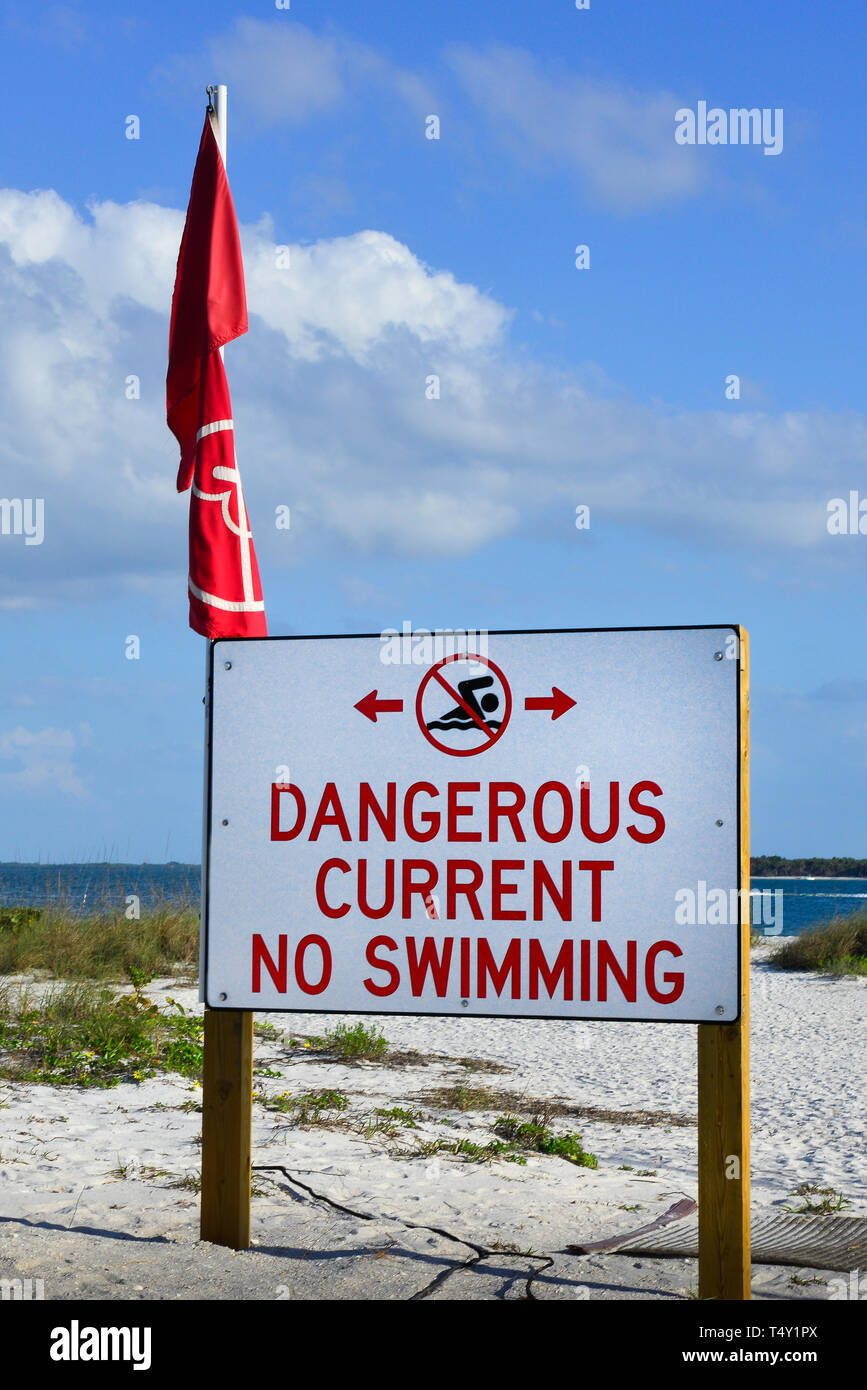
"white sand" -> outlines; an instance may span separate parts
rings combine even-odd
[[[280,1165],[335,1202],[397,1222],[429,1223],[491,1248],[497,1242],[545,1253],[638,1228],[683,1196],[696,1197],[696,1130],[667,1123],[641,1124],[568,1116],[550,1121],[557,1132],[578,1131],[600,1165],[595,1172],[549,1156],[531,1155],[525,1166],[505,1162],[467,1163],[451,1155],[415,1160],[405,1155],[420,1140],[464,1135],[482,1144],[491,1139],[495,1113],[443,1111],[418,1096],[455,1080],[578,1106],[696,1116],[695,1026],[381,1017],[364,1021],[380,1026],[394,1049],[443,1057],[425,1065],[339,1064],[257,1039],[256,1066],[279,1070],[282,1078],[255,1078],[268,1093],[337,1090],[350,1097],[349,1126],[296,1128],[258,1104],[254,1108],[254,1165]],[[0,1083],[0,1208],[3,1218],[58,1227],[193,1240],[197,1229],[198,1194],[168,1184],[198,1171],[200,1114],[178,1108],[202,1094],[191,1082],[174,1075],[108,1090]],[[753,952],[752,1061],[752,1207],[801,1206],[792,1189],[805,1181],[843,1193],[849,1214],[867,1214],[864,1130],[866,981],[772,971],[764,945]],[[287,1221],[300,1211],[280,1174],[256,1179],[253,1232],[260,1247],[287,1236]],[[378,1106],[420,1108],[427,1119],[391,1138],[364,1134],[364,1124]],[[653,1261],[659,1293],[684,1293],[693,1284],[692,1261]],[[335,1015],[261,1015],[292,1035],[321,1034],[340,1020]],[[193,1010],[197,992],[163,980],[146,991],[158,1003],[168,994]],[[511,1069],[502,1073],[466,1071],[455,1059],[467,1057],[498,1062]]]

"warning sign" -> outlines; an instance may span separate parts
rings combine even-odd
[[[739,663],[735,628],[489,633],[485,651],[456,652],[425,664],[384,664],[379,636],[219,641],[211,647],[208,847],[205,871],[205,998],[215,1008],[711,1021],[735,1019],[739,1006]],[[709,901],[712,891],[727,910],[689,921],[688,902]]]

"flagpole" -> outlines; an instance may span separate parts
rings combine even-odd
[[[218,132],[217,139],[225,168],[227,160],[227,86],[223,84],[218,84],[215,89],[215,99],[214,103]]]
[[[205,649],[205,701],[204,778],[203,816],[203,841],[201,875],[200,908],[199,1002],[205,1003],[205,886],[208,864],[208,823],[210,746],[209,735],[209,691],[211,640],[207,638]],[[209,108],[213,108],[217,127],[216,137],[225,169],[226,165],[227,95],[227,84],[218,84],[207,88]],[[224,355],[222,346],[219,350],[222,360]]]
[[[199,1002],[205,1002],[205,892],[208,867],[208,824],[210,745],[209,736],[209,691],[211,640],[207,639],[205,649],[205,732],[203,822],[202,876],[200,902]],[[226,168],[227,84],[207,86],[209,110],[214,109],[217,144]],[[224,355],[222,346],[219,350],[222,360]]]
[[[200,1239],[238,1250],[249,1248],[250,1238],[253,1051],[253,1012],[207,1008],[204,1012],[200,1232]],[[221,84],[207,88],[215,117],[216,137],[225,169],[227,148],[227,85]],[[206,645],[206,682],[209,689],[212,643],[209,639]],[[207,843],[203,855],[203,893],[208,851]],[[204,992],[203,965],[200,965],[200,989]],[[240,531],[246,530],[245,519],[239,514]],[[207,800],[204,815],[207,835]],[[206,764],[210,761],[206,738]]]

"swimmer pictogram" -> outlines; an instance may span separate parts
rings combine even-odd
[[[452,756],[467,757],[483,752],[494,744],[503,734],[511,717],[512,697],[508,682],[499,667],[489,659],[473,654],[455,654],[436,663],[422,678],[416,700],[416,713],[419,726],[426,739],[437,749]]]

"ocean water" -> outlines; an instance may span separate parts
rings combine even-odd
[[[198,909],[200,888],[200,866],[176,863],[160,864],[84,863],[54,864],[0,863],[0,905],[38,905],[63,902],[75,911],[97,910],[101,904],[114,907],[124,907],[127,896],[138,895],[141,908],[146,909],[166,902],[190,905]]]
[[[0,905],[37,905],[64,900],[73,910],[91,911],[103,904],[122,908],[128,895],[137,895],[143,909],[167,902],[184,904],[199,908],[200,867],[192,864],[131,864],[103,863],[42,865],[18,863],[0,863]],[[758,903],[754,898],[753,919],[757,929],[772,935],[793,935],[838,915],[843,915],[867,906],[867,879],[753,878],[752,890],[766,894],[782,893],[782,932],[778,932],[774,896],[767,900],[764,911],[765,923],[758,925]]]
[[[812,926],[820,924],[836,916],[842,916],[867,907],[867,878],[768,878],[756,877],[751,880],[751,890],[767,894],[782,889],[782,912],[783,932],[772,934],[795,935]],[[756,930],[770,931],[767,926],[756,924]],[[764,912],[765,918],[771,915],[771,903]],[[752,917],[755,924],[758,914],[754,905]]]

